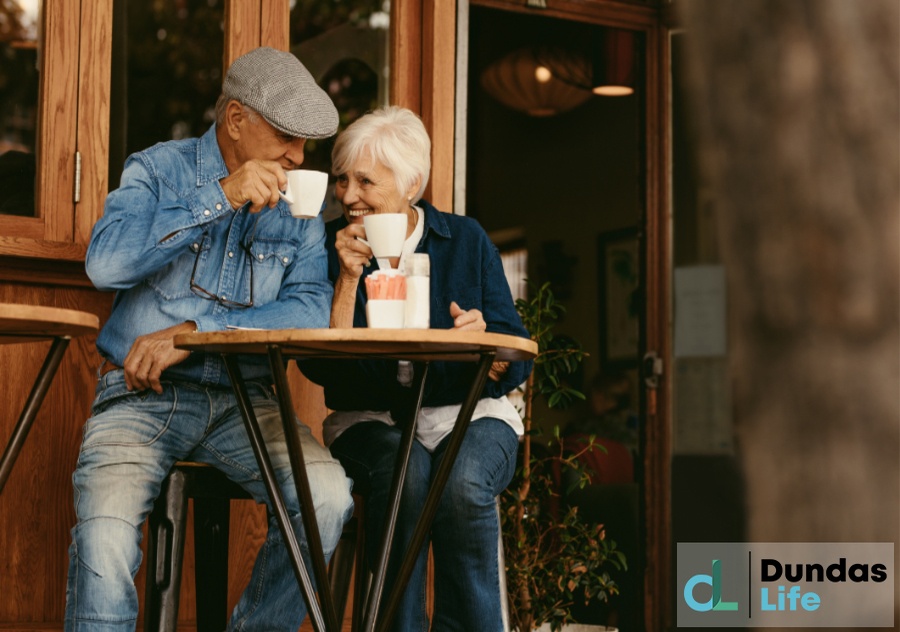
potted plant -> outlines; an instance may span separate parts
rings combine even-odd
[[[535,367],[524,388],[523,400],[525,432],[521,449],[521,463],[511,483],[501,496],[501,516],[511,627],[521,632],[529,632],[545,623],[555,632],[574,620],[571,611],[573,605],[598,600],[605,601],[618,592],[618,587],[608,573],[609,569],[626,569],[625,556],[606,535],[602,524],[591,524],[581,519],[575,506],[566,506],[563,497],[562,480],[572,487],[583,487],[590,482],[590,476],[579,457],[589,450],[604,450],[590,439],[574,448],[560,440],[558,425],[549,433],[539,429],[532,418],[536,397],[545,398],[549,409],[564,408],[585,396],[564,379],[575,371],[585,355],[579,344],[568,339],[566,344],[559,345],[553,331],[565,309],[556,299],[547,283],[539,287],[531,286],[533,297],[529,300],[518,299],[516,306],[525,326],[538,345]]]

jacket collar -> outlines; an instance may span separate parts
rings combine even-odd
[[[451,236],[450,228],[446,218],[446,214],[439,211],[426,200],[422,199],[416,204],[424,210],[425,220],[423,234],[423,241],[430,231],[443,238],[449,239]]]
[[[229,173],[218,145],[216,133],[216,125],[214,124],[203,135],[197,144],[196,150],[197,172],[197,187],[202,186],[213,181],[218,181],[230,174]]]

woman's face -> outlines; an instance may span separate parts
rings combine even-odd
[[[335,187],[335,193],[342,205],[345,217],[351,223],[362,223],[364,215],[379,213],[404,213],[409,205],[408,194],[397,189],[394,173],[384,165],[365,159],[359,159],[346,172],[338,175]]]

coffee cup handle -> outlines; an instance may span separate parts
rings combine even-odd
[[[356,237],[357,240],[361,242],[367,246],[371,248],[371,244],[365,239],[360,237]]]
[[[290,194],[290,187],[289,182],[284,192],[280,190],[278,192],[280,197],[288,203],[293,205],[294,201]]]

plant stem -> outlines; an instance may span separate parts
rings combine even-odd
[[[525,512],[525,503],[529,495],[531,479],[531,444],[532,410],[534,386],[534,371],[529,376],[526,384],[524,400],[524,416],[523,420],[524,430],[522,447],[523,451],[523,460],[522,483],[519,487],[515,521],[516,541],[520,543],[525,542],[525,530],[524,526]],[[528,582],[524,580],[519,587],[521,610],[520,631],[530,631],[532,627],[533,616],[531,595]]]

